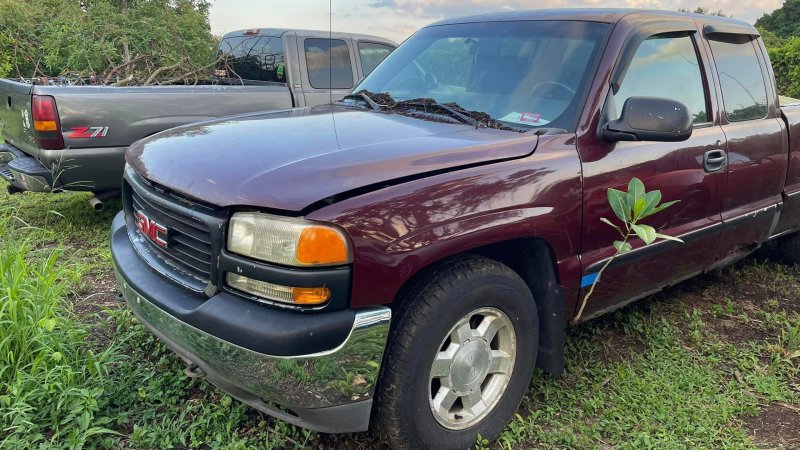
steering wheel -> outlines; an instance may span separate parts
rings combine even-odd
[[[560,88],[566,91],[570,94],[570,98],[576,94],[575,90],[564,84],[558,82],[552,81],[546,81],[537,84],[532,88],[531,93],[532,96],[538,90],[542,87],[550,85]]]

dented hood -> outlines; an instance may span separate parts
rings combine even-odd
[[[299,211],[320,200],[355,189],[427,173],[528,155],[534,151],[538,138],[532,133],[525,134],[430,121],[389,113],[358,110],[327,105],[318,107],[231,117],[172,129],[133,144],[126,154],[127,163],[147,179],[190,197],[220,206],[245,205],[292,211]]]

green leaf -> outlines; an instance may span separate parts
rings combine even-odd
[[[646,225],[632,225],[633,231],[644,241],[646,245],[650,245],[656,238],[656,232],[654,228],[650,226]]]
[[[641,199],[645,199],[645,187],[642,181],[635,177],[630,180],[628,185],[627,198],[627,203],[633,207]]]
[[[618,254],[622,254],[630,251],[632,248],[631,244],[621,241],[614,241],[613,245],[617,251]]]
[[[646,207],[646,202],[645,198],[641,198],[636,201],[636,202],[633,207],[633,214],[634,220],[638,219],[644,211]]]
[[[625,223],[629,222],[631,218],[631,209],[627,202],[626,194],[624,192],[611,188],[609,188],[607,192],[609,204],[618,218]]]
[[[666,202],[658,206],[653,209],[650,215],[651,215],[664,210],[675,204],[679,202],[678,200],[674,201]]]
[[[40,327],[48,331],[48,332],[52,332],[55,328],[57,324],[57,320],[53,318],[48,318],[46,319],[41,319],[38,324]]]
[[[641,219],[653,214],[653,210],[657,207],[662,198],[661,191],[657,190],[645,193],[645,206],[642,212],[637,216],[637,220]]]
[[[682,243],[684,242],[679,238],[667,235],[666,234],[656,233],[656,238],[657,238],[674,241]]]

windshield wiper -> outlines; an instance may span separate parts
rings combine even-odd
[[[373,110],[379,111],[383,108],[378,104],[363,91],[347,95],[342,100],[360,100],[366,102],[369,107]],[[343,103],[341,102],[334,102],[337,103]]]
[[[458,121],[478,128],[482,127],[508,131],[525,132],[530,130],[508,126],[496,120],[486,113],[478,111],[469,111],[455,103],[442,104],[431,98],[420,98],[397,101],[387,93],[375,93],[364,90],[345,96],[345,99],[364,101],[374,110],[383,110],[396,113],[416,116],[425,118],[425,114],[420,114],[419,108],[424,110],[420,112],[440,116],[442,112]],[[427,120],[435,120],[431,117],[427,116]]]
[[[396,106],[404,107],[405,106],[429,108],[427,107],[437,108],[447,113],[452,117],[464,123],[478,128],[483,125],[477,120],[457,110],[460,109],[465,112],[465,109],[454,103],[448,104],[442,104],[432,99],[423,98],[425,99],[415,99],[398,102]]]

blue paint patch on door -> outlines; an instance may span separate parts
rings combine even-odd
[[[580,287],[583,288],[592,285],[599,276],[599,272],[595,272],[595,273],[588,274],[582,277]]]

